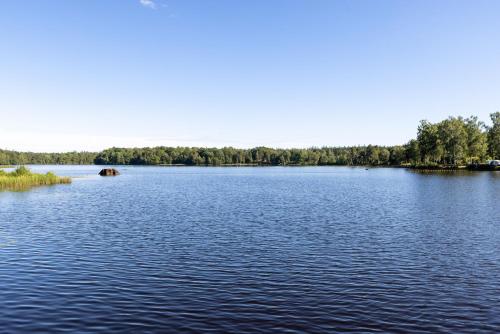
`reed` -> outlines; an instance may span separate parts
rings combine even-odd
[[[40,174],[32,173],[28,168],[21,166],[14,171],[9,173],[2,170],[0,170],[0,190],[8,190],[19,191],[28,189],[32,187],[38,186],[62,184],[67,184],[71,183],[71,178],[67,177],[61,177],[57,176],[51,172],[44,174]]]

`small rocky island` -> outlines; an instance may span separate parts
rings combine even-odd
[[[99,173],[100,176],[116,176],[120,174],[117,169],[111,168],[104,168],[106,169],[102,169]]]

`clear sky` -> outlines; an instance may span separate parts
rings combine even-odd
[[[476,115],[487,122],[489,113],[500,110],[500,1],[421,0],[417,1],[295,0],[22,0],[0,2],[0,148],[37,151],[98,150],[113,146],[173,146],[298,147],[373,144],[402,144],[415,135],[419,119],[438,121],[450,115]]]

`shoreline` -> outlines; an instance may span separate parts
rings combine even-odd
[[[294,168],[307,167],[345,167],[370,169],[375,168],[390,168],[415,170],[426,171],[500,171],[500,166],[492,166],[485,164],[455,165],[383,165],[344,165],[340,164],[318,165],[296,164],[277,165],[271,164],[222,164],[216,165],[202,164],[198,165],[188,164],[25,164],[25,166],[96,166],[100,167],[115,166],[124,168],[129,167],[207,167],[255,167],[259,168],[276,167],[290,167]],[[15,168],[24,165],[13,165],[11,166],[2,166],[1,168]]]

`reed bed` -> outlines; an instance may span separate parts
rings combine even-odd
[[[9,173],[4,171],[0,170],[0,190],[7,190],[20,191],[28,189],[32,187],[39,186],[50,185],[63,184],[67,184],[71,183],[71,178],[67,177],[60,177],[56,175],[51,172],[44,174],[39,174],[33,173],[25,167],[21,166],[14,171]]]

